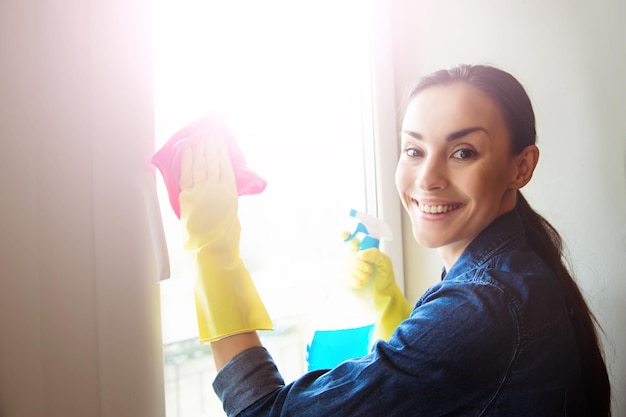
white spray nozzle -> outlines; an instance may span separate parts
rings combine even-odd
[[[358,223],[356,230],[345,240],[348,241],[360,233],[365,235],[361,241],[359,249],[365,249],[373,247],[379,248],[380,239],[388,240],[392,240],[392,233],[390,228],[383,220],[369,214],[352,209],[350,212],[350,216],[356,219]]]

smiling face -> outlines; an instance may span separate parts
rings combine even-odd
[[[396,171],[396,184],[401,200],[411,219],[415,239],[424,246],[437,249],[448,270],[472,240],[497,217],[515,207],[516,201],[516,189],[527,182],[520,183],[519,156],[512,155],[510,134],[500,110],[492,99],[476,88],[462,82],[428,87],[411,100],[405,114],[401,137],[401,154]]]

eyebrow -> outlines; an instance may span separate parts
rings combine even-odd
[[[451,133],[446,136],[446,141],[453,141],[459,139],[477,131],[482,131],[486,133],[488,132],[482,127],[468,127]],[[420,133],[414,131],[406,130],[402,130],[402,132],[416,139],[421,140],[424,138]]]

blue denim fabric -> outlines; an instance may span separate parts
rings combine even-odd
[[[332,370],[312,372],[285,386],[267,351],[258,347],[242,353],[220,371],[213,386],[229,415],[254,416],[517,416],[548,417],[565,416],[568,391],[575,391],[581,382],[579,357],[562,292],[553,274],[526,245],[524,229],[516,210],[499,217],[473,241],[449,271],[444,271],[442,281],[428,290],[417,303],[410,317],[399,325],[389,342],[378,342],[369,354],[362,358],[345,362]]]

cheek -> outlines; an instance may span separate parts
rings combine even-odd
[[[408,173],[407,169],[400,164],[396,167],[395,176],[395,183],[399,198],[401,203],[405,210],[409,210],[405,196],[408,189],[408,184],[409,180],[407,177]]]
[[[407,184],[409,181],[407,177],[407,170],[401,165],[403,164],[398,164],[396,168],[395,175],[395,182],[397,190],[400,195],[407,189]]]
[[[485,201],[495,200],[495,201],[499,202],[507,189],[508,179],[508,172],[503,169],[498,170],[482,170],[474,176],[466,176],[464,180],[467,187],[475,197],[479,197]]]

